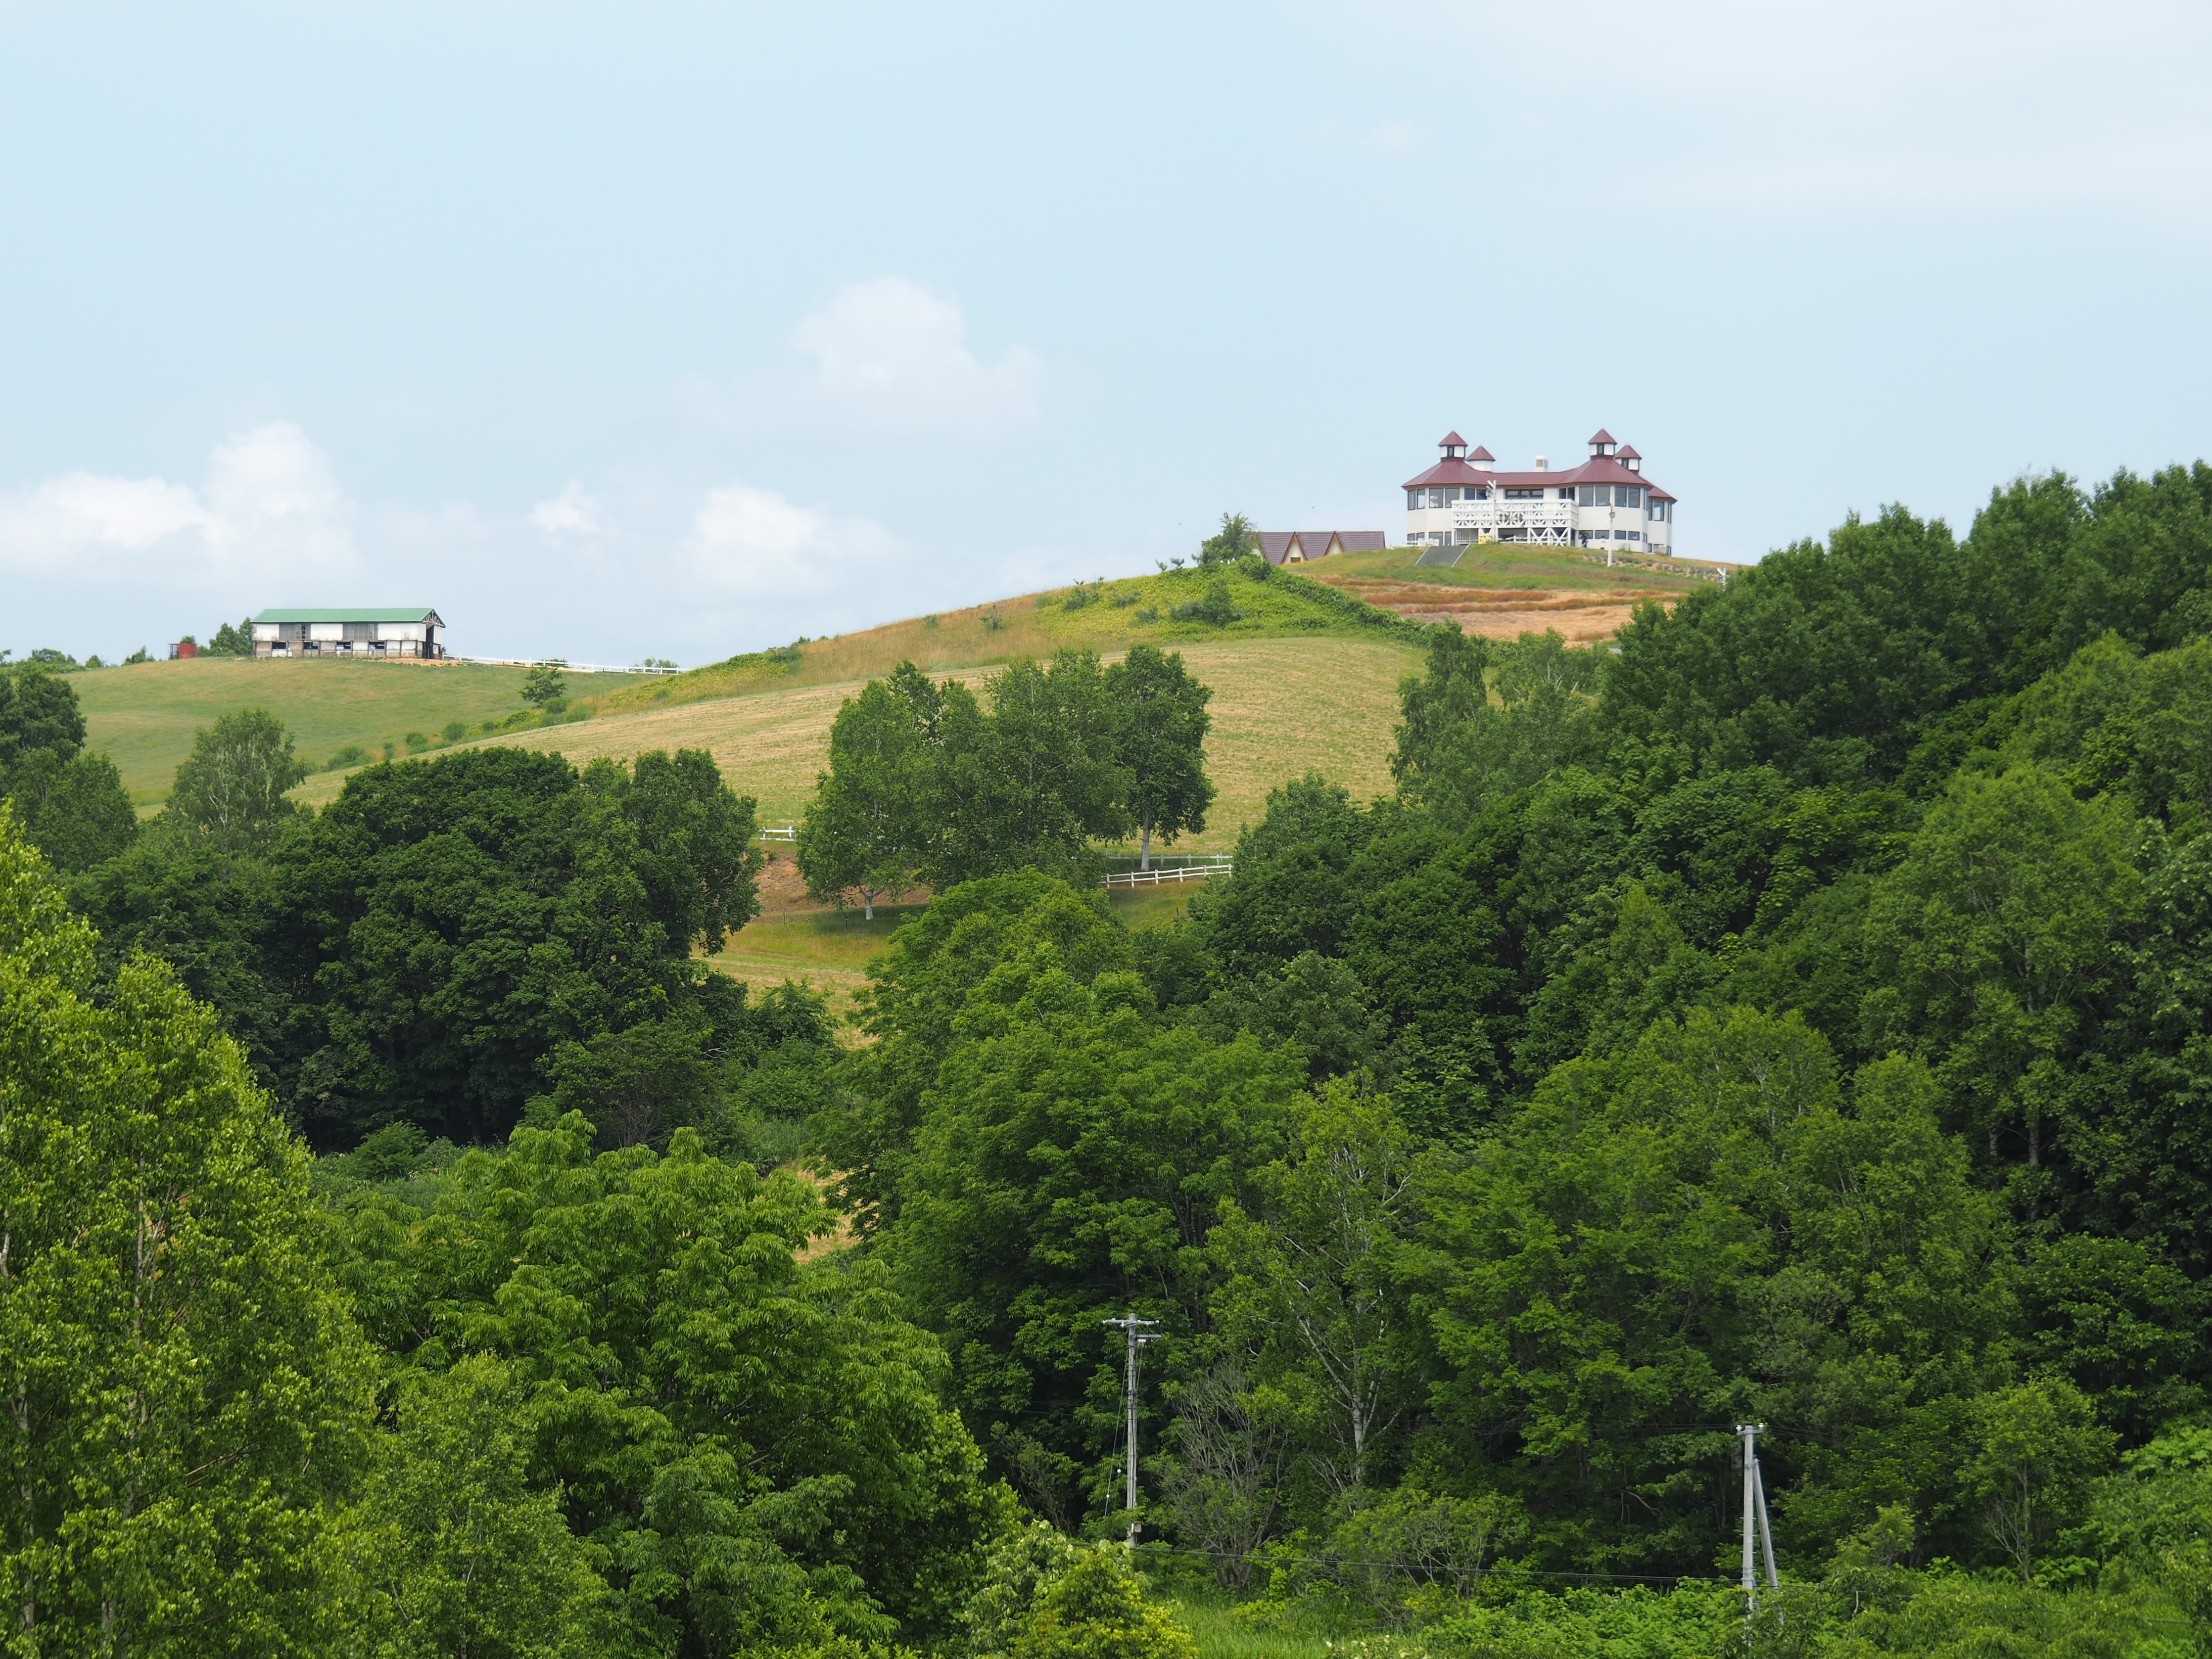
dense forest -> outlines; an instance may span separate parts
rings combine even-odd
[[[319,816],[284,799],[299,773],[281,726],[248,711],[205,732],[160,817],[133,825],[59,676],[0,678],[0,1433],[9,1446],[0,1586],[9,1653],[1090,1655],[1188,1659],[1194,1621],[1239,1653],[1408,1655],[2185,1655],[2212,1638],[2212,467],[2080,488],[2052,477],[1996,491],[1965,538],[1898,508],[1784,550],[1586,651],[1433,630],[1402,695],[1390,797],[1363,802],[1319,775],[1286,780],[1182,917],[1133,931],[1097,886],[1099,848],[1204,827],[1206,693],[1170,655],[1017,664],[973,689],[905,669],[846,705],[799,854],[817,893],[866,906],[926,886],[847,1022],[802,985],[752,995],[709,961],[756,911],[756,824],[702,754],[591,765],[500,749],[367,769]],[[1742,1595],[1742,1424],[1755,1424],[1777,1582]],[[1125,1316],[1157,1322],[1126,1443]]]

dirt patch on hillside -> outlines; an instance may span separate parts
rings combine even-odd
[[[1589,644],[1609,638],[1632,618],[1637,604],[1651,599],[1670,605],[1677,596],[1640,592],[1632,598],[1616,593],[1537,589],[1486,589],[1381,579],[1339,578],[1331,583],[1370,605],[1423,623],[1457,622],[1464,633],[1510,641],[1526,632],[1557,631],[1571,644]]]

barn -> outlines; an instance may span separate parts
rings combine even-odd
[[[250,619],[256,657],[365,655],[437,659],[447,655],[442,636],[446,626],[434,609],[416,608],[268,609]]]

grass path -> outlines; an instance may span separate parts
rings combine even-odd
[[[1392,641],[1322,637],[1255,639],[1180,646],[1188,667],[1214,690],[1207,763],[1219,793],[1206,833],[1178,842],[1176,850],[1224,850],[1233,845],[1241,825],[1259,820],[1269,789],[1315,769],[1364,799],[1387,792],[1398,681],[1419,665],[1416,650]],[[559,752],[580,765],[602,755],[624,759],[653,749],[701,748],[713,754],[732,787],[756,797],[764,824],[796,822],[826,761],[828,732],[839,708],[861,683],[851,681],[611,714],[585,722],[483,739],[483,744],[533,747]],[[343,777],[322,774],[301,787],[296,797],[319,805],[335,797]],[[987,671],[960,671],[960,677],[977,682]]]

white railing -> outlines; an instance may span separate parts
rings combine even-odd
[[[1217,860],[1172,867],[1109,873],[1105,877],[1104,885],[1109,890],[1118,887],[1133,888],[1230,874],[1233,867],[1233,860],[1225,856]]]
[[[796,842],[796,827],[789,824],[780,827],[763,827],[758,833],[758,839],[766,842]]]
[[[471,665],[531,667],[550,666],[580,673],[619,673],[648,675],[665,675],[682,672],[681,669],[638,665],[600,665],[554,659],[540,659],[449,655],[442,660]]]

